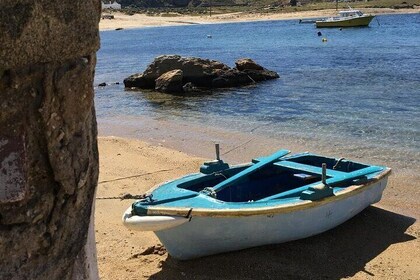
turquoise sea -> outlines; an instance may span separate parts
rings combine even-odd
[[[197,123],[246,133],[251,131],[273,138],[280,137],[347,147],[360,150],[360,153],[381,154],[384,162],[390,158],[414,166],[420,166],[420,14],[377,16],[368,28],[330,29],[316,29],[312,24],[299,24],[298,20],[199,25],[134,29],[101,32],[101,48],[98,55],[95,84],[121,82],[96,89],[96,108],[99,122],[103,119],[146,116],[157,119],[164,118],[179,121]],[[124,90],[123,79],[134,73],[142,72],[155,57],[164,54],[177,54],[185,56],[195,56],[217,60],[232,66],[237,58],[250,57],[263,66],[280,74],[280,79],[245,88],[214,91],[205,95],[177,96],[148,92]],[[323,33],[322,37],[317,36],[318,31]],[[324,36],[328,42],[320,41]]]

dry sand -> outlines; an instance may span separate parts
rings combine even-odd
[[[193,16],[174,14],[170,16],[150,16],[143,14],[128,15],[118,12],[113,13],[115,19],[102,19],[99,24],[100,30],[112,30],[118,28],[136,28],[149,27],[200,24],[225,23],[251,21],[276,20],[299,19],[325,17],[335,15],[336,13],[335,9],[328,9],[330,10],[307,11],[283,13],[263,13],[249,13],[241,12],[224,14],[209,16]],[[402,9],[376,8],[362,9],[365,13],[380,14],[407,13],[420,13],[420,8],[418,7],[415,9]]]
[[[260,247],[183,262],[175,260],[168,255],[153,233],[148,232],[144,233],[130,231],[123,227],[121,220],[122,213],[134,200],[122,200],[114,198],[126,193],[141,195],[157,184],[192,172],[196,172],[204,159],[193,155],[211,158],[213,153],[212,143],[209,139],[222,143],[222,156],[230,162],[240,162],[247,158],[271,152],[274,142],[251,139],[246,141],[250,136],[185,124],[179,124],[163,120],[138,119],[134,127],[122,122],[117,126],[102,119],[99,124],[100,135],[121,135],[148,141],[134,140],[109,136],[99,138],[100,162],[100,174],[96,204],[96,236],[98,252],[99,270],[102,279],[303,279],[338,279],[342,278],[363,279],[420,279],[420,228],[415,219],[419,219],[418,184],[418,175],[413,175],[410,179],[415,181],[408,184],[399,182],[404,174],[395,171],[381,202],[371,207],[344,224],[323,234],[302,240],[276,245]],[[301,152],[305,143],[282,142],[282,146]],[[407,193],[406,188],[415,191]]]

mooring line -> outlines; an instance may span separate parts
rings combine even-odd
[[[227,151],[221,154],[224,155],[225,155],[245,145],[249,143],[255,139],[256,138],[252,138],[247,141]]]
[[[110,180],[107,180],[99,182],[98,185],[101,184],[105,183],[118,181],[128,179],[139,177],[141,177],[158,173],[172,171],[177,169],[179,168],[175,168],[173,169],[166,169],[160,170],[153,172],[146,173],[135,175],[130,176],[126,177],[122,177]]]
[[[120,196],[108,197],[96,197],[97,200],[114,199],[118,199],[122,200],[129,199],[143,199],[147,196],[145,194],[139,195],[133,195],[128,193]]]

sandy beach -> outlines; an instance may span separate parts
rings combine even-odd
[[[326,17],[335,15],[337,12],[333,9],[326,9],[328,10],[307,11],[284,13],[243,13],[243,12],[223,14],[210,16],[190,16],[174,14],[170,16],[149,16],[145,14],[139,14],[129,15],[118,12],[113,13],[115,19],[101,19],[99,26],[100,30],[113,30],[119,28],[139,28],[150,27],[201,24],[229,23],[249,21],[258,21],[281,20],[313,18]],[[398,9],[398,10],[386,8],[369,8],[367,9],[362,9],[364,13],[369,13],[377,15],[382,14],[409,13],[420,13],[420,8],[412,9]]]
[[[131,232],[121,225],[121,214],[134,200],[122,200],[118,198],[125,194],[140,195],[159,183],[176,178],[185,174],[197,171],[203,160],[213,158],[213,141],[222,143],[222,157],[231,163],[242,162],[255,156],[272,152],[274,147],[286,147],[296,152],[308,146],[304,143],[287,142],[283,139],[259,139],[251,135],[245,135],[187,124],[180,124],[162,120],[138,119],[133,125],[116,126],[106,120],[99,123],[99,132],[100,166],[100,174],[96,204],[96,236],[100,274],[102,279],[287,279],[318,278],[335,279],[345,278],[358,279],[419,279],[420,243],[420,227],[416,221],[419,217],[420,204],[416,200],[419,175],[411,170],[407,171],[391,162],[394,171],[381,202],[371,207],[344,224],[323,234],[302,240],[276,245],[260,247],[183,262],[175,260],[168,255],[153,233]],[[125,138],[110,136],[119,135]]]

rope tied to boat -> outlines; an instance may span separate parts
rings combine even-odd
[[[215,177],[216,176],[221,176],[225,178],[223,179],[227,179],[227,178],[223,173],[219,172],[214,172]]]
[[[153,199],[153,194],[147,194],[149,195],[144,195],[144,197],[138,201],[145,203],[143,202],[149,203],[153,203],[151,202],[157,201]]]
[[[208,196],[215,198],[217,197],[217,194],[215,190],[211,187],[207,187],[200,191],[200,193],[201,193]]]
[[[344,160],[346,159],[343,157],[341,158],[339,158],[336,163],[333,167],[333,170],[336,170],[337,169],[339,164]],[[351,167],[353,164],[353,162],[349,161],[347,167],[347,172],[350,172]]]
[[[131,199],[137,199],[141,200],[146,198],[148,196],[145,194],[137,195],[133,195],[129,193],[127,193],[119,196],[107,197],[96,197],[97,200],[110,199],[118,199],[122,200]]]
[[[337,170],[336,169],[341,162],[346,158],[343,157],[341,158],[339,158],[336,163],[333,167],[333,170]]]

